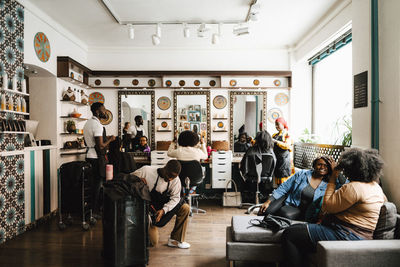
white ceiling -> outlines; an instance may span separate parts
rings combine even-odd
[[[258,21],[250,23],[250,35],[236,36],[232,34],[232,25],[224,25],[222,29],[222,37],[218,45],[211,45],[211,34],[217,32],[217,25],[209,25],[212,29],[205,38],[197,38],[196,31],[199,25],[189,25],[191,32],[190,38],[184,38],[182,25],[163,25],[160,48],[180,48],[189,49],[193,48],[226,49],[252,49],[285,48],[294,45],[305,35],[328,13],[342,0],[257,0],[261,7]],[[156,25],[135,26],[135,40],[128,39],[127,26],[118,24],[100,0],[31,0],[29,1],[88,45],[89,49],[104,48],[126,48],[134,47],[147,48],[152,47],[151,35],[155,33]],[[212,21],[245,20],[251,0],[108,0],[118,19],[140,22],[177,21]]]

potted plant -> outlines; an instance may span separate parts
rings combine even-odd
[[[67,132],[72,133],[76,131],[76,126],[75,121],[71,120],[69,120],[65,123],[67,124],[66,130],[67,128]]]

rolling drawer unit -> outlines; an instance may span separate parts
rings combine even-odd
[[[212,151],[212,188],[215,189],[222,189],[226,188],[226,185],[229,180],[231,180],[232,174],[232,151],[217,151],[219,152],[214,151],[213,153]],[[229,188],[231,188],[231,182],[228,187]]]
[[[156,151],[151,151],[151,165],[162,166],[164,166],[169,160],[174,159],[167,156],[167,151],[160,151],[154,150]]]

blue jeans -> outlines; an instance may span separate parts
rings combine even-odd
[[[318,224],[308,224],[307,226],[310,237],[315,247],[318,241],[335,240],[363,240],[363,238],[355,234],[349,230],[345,227],[337,223],[333,222],[329,222],[329,223],[324,225]]]

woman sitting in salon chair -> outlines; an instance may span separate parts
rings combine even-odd
[[[319,212],[321,208],[323,197],[327,188],[328,178],[332,174],[332,169],[329,160],[326,156],[322,156],[315,159],[312,164],[314,170],[301,170],[297,172],[275,190],[272,193],[268,200],[261,206],[259,214],[272,214],[296,220],[303,220],[309,222],[313,222],[317,221]],[[335,184],[337,185],[336,189],[340,188],[345,181],[342,179]]]

